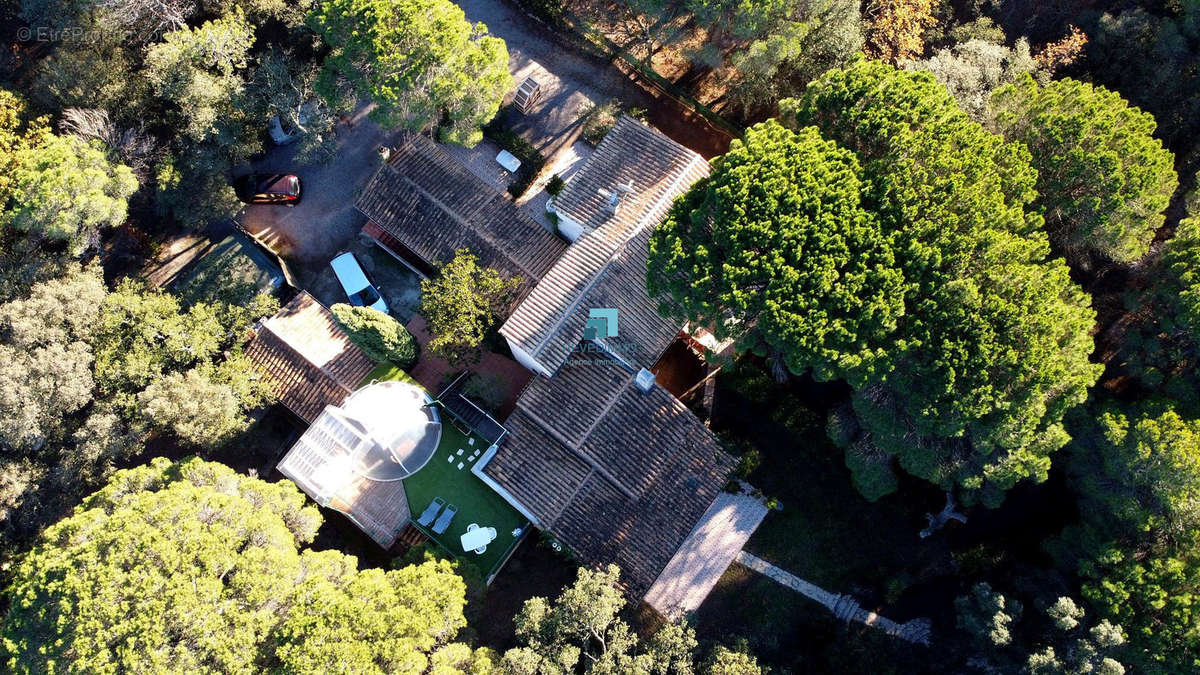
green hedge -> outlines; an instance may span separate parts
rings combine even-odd
[[[513,131],[502,126],[502,121],[505,117],[503,111],[490,123],[484,127],[483,132],[485,136],[521,161],[521,165],[516,173],[516,177],[507,189],[514,199],[518,198],[526,192],[533,181],[544,167],[545,159],[539,151],[530,143]]]
[[[365,352],[369,357],[378,362],[388,361],[404,369],[410,368],[416,361],[418,348],[414,338],[401,324],[389,315],[369,307],[356,307],[340,302],[330,308],[335,320],[347,333],[351,341]]]

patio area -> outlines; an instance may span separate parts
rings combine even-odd
[[[529,527],[527,520],[494,491],[471,472],[471,467],[480,459],[487,448],[486,442],[478,436],[465,434],[450,424],[443,424],[440,444],[433,458],[418,472],[403,481],[413,516],[413,524],[440,547],[454,556],[478,567],[485,578],[490,579],[521,539],[512,533],[519,528],[524,533]],[[443,534],[434,534],[432,528],[420,526],[416,520],[435,498],[441,498],[448,505],[456,506],[458,511]],[[461,538],[473,523],[481,528],[496,528],[496,539],[487,544],[484,552],[480,554],[463,550]]]
[[[523,533],[530,528],[527,519],[514,509],[498,494],[471,472],[471,467],[481,459],[488,446],[484,439],[474,434],[465,434],[448,421],[448,415],[442,414],[447,423],[442,425],[439,446],[427,464],[403,482],[412,517],[412,524],[438,546],[455,557],[475,565],[486,579],[490,579],[521,539],[511,534],[519,527]],[[416,521],[436,497],[459,509],[443,534],[434,534],[431,527],[420,526]],[[496,539],[488,543],[482,555],[464,550],[460,539],[472,523],[482,528],[496,528]],[[364,385],[375,381],[398,380],[419,384],[403,370],[390,364],[381,364],[364,381]]]

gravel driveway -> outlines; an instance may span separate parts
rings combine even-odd
[[[354,115],[352,129],[343,124],[337,127],[338,152],[333,161],[324,166],[298,166],[293,159],[296,145],[274,147],[264,159],[254,163],[253,170],[260,172],[296,173],[302,180],[302,202],[294,207],[271,205],[247,205],[242,218],[243,226],[292,263],[303,284],[307,284],[334,255],[347,248],[366,220],[354,207],[356,195],[379,166],[378,147],[393,142],[399,133],[386,131],[365,117],[371,106],[364,106]]]
[[[708,158],[724,153],[728,147],[730,136],[654,89],[647,89],[611,63],[601,58],[581,53],[562,40],[556,39],[548,28],[528,17],[514,4],[505,0],[455,0],[471,21],[484,23],[492,34],[505,40],[510,55],[509,68],[519,84],[524,75],[532,72],[534,61],[563,83],[546,107],[560,117],[553,125],[565,128],[573,119],[579,102],[589,100],[601,103],[616,98],[628,106],[646,109],[651,123],[668,136]],[[576,139],[563,137],[554,147],[546,148],[536,140],[531,141],[548,157],[571,144]]]

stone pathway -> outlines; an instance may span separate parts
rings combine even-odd
[[[829,592],[761,559],[745,551],[740,551],[737,562],[827,607],[838,619],[846,621],[856,621],[881,629],[889,635],[911,642],[928,646],[930,644],[931,626],[929,619],[919,618],[900,624],[875,613],[863,609],[852,596]]]

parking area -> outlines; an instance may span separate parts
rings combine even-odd
[[[393,143],[399,132],[382,129],[368,118],[372,105],[363,105],[350,120],[350,125],[340,124],[337,128],[337,155],[328,165],[298,165],[294,159],[296,145],[276,147],[250,167],[257,172],[295,173],[302,181],[302,202],[294,207],[271,205],[247,205],[241,220],[242,225],[272,249],[292,263],[303,284],[335,255],[349,245],[364,224],[364,220],[354,207],[356,195],[381,164],[377,148]]]
[[[403,324],[409,322],[415,313],[420,301],[420,277],[385,251],[372,244],[365,244],[355,235],[344,247],[330,254],[330,258],[342,251],[350,251],[354,254],[369,279],[381,294],[388,305],[390,314]],[[312,270],[304,288],[327,307],[333,304],[348,302],[347,297],[327,261]]]
[[[347,122],[337,126],[337,155],[325,166],[306,166],[296,163],[294,145],[277,147],[242,171],[296,173],[303,182],[303,198],[298,206],[247,205],[240,219],[241,225],[288,262],[298,284],[327,305],[345,301],[345,296],[327,263],[341,251],[352,250],[400,322],[409,322],[419,303],[419,277],[384,251],[357,240],[365,219],[354,207],[358,194],[380,165],[379,147],[395,145],[401,131],[382,129],[367,117],[374,104],[363,104]],[[568,178],[592,153],[592,146],[581,139],[581,115],[589,106],[617,99],[630,106],[649,107],[655,100],[610,63],[574,52],[503,0],[458,0],[470,20],[486,23],[490,31],[506,40],[510,56],[509,64],[516,86],[529,75],[541,82],[542,98],[525,114],[508,105],[503,111],[504,125],[529,141],[547,159],[543,171],[517,204],[548,230],[556,228],[544,212],[548,196],[543,187],[553,174]],[[502,194],[514,177],[495,160],[500,148],[486,139],[474,148],[445,147],[466,167]],[[515,86],[504,102],[512,103]]]

